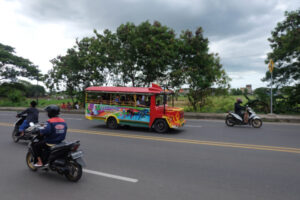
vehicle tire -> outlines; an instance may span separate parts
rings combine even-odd
[[[19,128],[15,127],[12,133],[12,138],[15,143],[17,143],[19,140],[18,133],[18,129]]]
[[[108,128],[115,129],[119,126],[118,125],[116,119],[113,117],[109,117],[107,120],[106,124]]]
[[[233,117],[231,115],[227,115],[229,116],[226,116],[225,122],[227,126],[232,127],[235,125],[234,121],[235,121]]]
[[[69,181],[76,182],[81,178],[82,174],[82,166],[75,161],[71,161],[67,163],[68,172],[65,175],[65,176]]]
[[[260,119],[253,119],[252,122],[252,126],[255,128],[260,128],[262,125],[262,120]]]
[[[165,120],[163,119],[157,119],[154,124],[154,130],[159,133],[164,133],[168,131],[169,127]]]
[[[30,151],[28,153],[27,151],[26,158],[26,163],[30,170],[35,171],[37,171],[37,169],[34,165],[34,157]]]

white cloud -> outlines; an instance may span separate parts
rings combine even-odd
[[[232,88],[239,88],[244,87],[249,84],[251,84],[253,89],[260,87],[267,87],[268,83],[266,82],[262,82],[261,80],[264,76],[264,74],[259,73],[255,71],[249,71],[245,72],[229,72],[228,74],[229,76],[232,80],[231,84]]]
[[[66,24],[43,23],[43,24],[35,22],[34,19],[29,18],[20,14],[16,11],[20,8],[20,4],[16,2],[12,2],[0,1],[0,18],[5,20],[0,20],[0,27],[4,27],[0,32],[1,43],[15,47],[17,55],[27,58],[33,62],[34,64],[39,66],[43,73],[45,73],[51,68],[51,64],[49,61],[55,57],[60,54],[65,54],[67,48],[72,47],[75,41],[74,36],[70,34],[69,30],[67,30],[68,25]]]
[[[15,47],[18,55],[27,58],[32,61],[45,73],[51,68],[50,60],[61,54],[65,54],[66,50],[72,47],[76,39],[92,35],[95,27],[99,32],[107,28],[113,31],[121,24],[129,21],[137,24],[146,20],[152,21],[157,20],[174,29],[177,33],[187,29],[194,30],[201,25],[204,30],[204,35],[210,40],[210,52],[219,53],[224,68],[232,78],[231,87],[241,87],[253,81],[253,86],[258,87],[266,85],[259,80],[264,76],[266,69],[265,58],[270,49],[267,39],[278,22],[284,19],[284,11],[296,9],[299,5],[299,0],[229,0],[225,1],[221,0],[120,0],[105,1],[83,0],[74,1],[68,0],[30,0],[26,1],[16,0],[12,1],[2,0],[0,4],[0,43]]]

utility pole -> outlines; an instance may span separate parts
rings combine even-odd
[[[268,67],[271,74],[271,91],[270,95],[271,93],[270,102],[271,100],[270,105],[270,114],[273,114],[273,96],[272,92],[273,78],[272,74],[274,67],[274,63],[272,59],[271,59],[269,63],[269,66]]]
[[[38,74],[37,72],[37,77],[36,90],[36,100],[38,106]]]

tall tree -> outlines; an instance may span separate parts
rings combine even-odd
[[[278,23],[274,31],[271,32],[272,36],[268,39],[271,44],[272,52],[268,53],[268,57],[266,61],[267,64],[271,58],[275,63],[275,67],[273,72],[273,76],[274,82],[278,85],[294,82],[299,83],[300,79],[300,10],[295,10],[297,11],[285,12],[285,20]],[[262,80],[270,80],[270,72],[266,72],[266,77]]]
[[[74,97],[80,94],[84,89],[86,87],[90,85],[100,85],[103,83],[105,74],[102,73],[103,67],[101,60],[98,55],[99,54],[98,50],[95,50],[94,44],[95,38],[84,38],[81,40],[76,42],[76,45],[72,48],[67,50],[67,54],[64,56],[59,56],[51,61],[53,68],[49,72],[46,78],[45,84],[52,90],[54,89],[58,90],[61,89],[66,90],[67,94],[71,97],[74,103]]]
[[[175,57],[175,50],[173,46],[175,45],[175,35],[173,30],[165,26],[156,21],[152,25],[147,21],[137,26],[132,23],[121,24],[114,35],[110,31],[105,31],[104,40],[102,35],[96,34],[99,41],[106,41],[107,58],[111,58],[109,63],[111,63],[110,71],[114,74],[118,74],[122,81],[122,86],[129,83],[133,86],[149,86],[151,82],[157,81],[165,79],[172,63]]]
[[[137,63],[141,68],[141,72],[142,72],[139,76],[140,81],[142,82],[144,86],[150,86],[151,82],[155,82],[156,81],[161,82],[165,82],[163,80],[167,79],[176,57],[176,43],[175,34],[173,30],[166,26],[162,26],[160,22],[156,21],[152,24],[147,21],[142,23],[138,26],[136,31],[138,35],[136,43],[137,49]]]
[[[225,72],[222,68],[219,57],[215,54],[209,53],[208,43],[209,43],[208,39],[203,36],[202,28],[198,28],[194,34],[188,30],[182,33],[180,37],[180,43],[179,52],[180,56],[183,75],[187,84],[189,85],[189,89],[188,98],[190,103],[195,111],[201,106],[205,104],[205,100],[208,94],[211,87],[215,85],[226,86],[228,83],[229,79]]]
[[[39,71],[36,66],[33,65],[32,62],[27,59],[15,55],[15,51],[13,47],[0,43],[0,80],[5,80],[16,81],[19,76],[30,78],[37,78]]]

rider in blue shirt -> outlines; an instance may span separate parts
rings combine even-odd
[[[41,159],[43,151],[44,150],[49,151],[50,146],[57,144],[63,141],[65,138],[67,130],[67,125],[63,119],[59,117],[58,116],[60,112],[60,108],[55,105],[51,105],[45,108],[46,113],[47,112],[49,119],[45,128],[41,130],[40,134],[45,137],[42,140],[34,145],[33,149],[37,157],[38,162],[34,166],[39,167],[43,166],[42,159]]]

